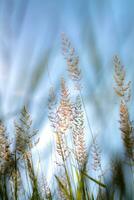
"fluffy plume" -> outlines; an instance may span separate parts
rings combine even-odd
[[[51,125],[57,133],[57,129],[60,132],[65,133],[66,131],[69,127],[71,123],[72,111],[72,107],[69,95],[69,92],[64,79],[62,77],[61,82],[61,96],[59,105],[56,109],[56,98],[54,92],[54,90],[50,90],[49,99],[48,107],[49,109],[49,119],[51,123]]]
[[[69,154],[69,152],[66,142],[65,138],[62,132],[57,132],[55,136],[56,146],[56,150],[59,156],[61,157],[62,161],[65,161],[67,158]]]
[[[56,104],[55,98],[51,99],[51,97],[54,97],[54,95],[50,96],[49,105],[49,118],[52,126],[55,133],[56,149],[59,156],[65,161],[69,154],[65,139],[65,134],[66,132],[69,128],[71,123],[72,109],[71,103],[70,101],[68,87],[67,89],[65,81],[62,77],[61,82],[61,97],[60,102],[57,108],[55,109],[54,107]],[[50,105],[51,102],[51,107]]]
[[[76,101],[74,105],[74,109],[73,120],[72,129],[73,139],[75,150],[75,156],[79,167],[82,168],[84,165],[86,161],[87,157],[87,153],[85,141],[84,124],[84,116],[82,108],[82,104],[81,101],[80,96],[77,96]]]
[[[129,114],[128,109],[125,103],[126,102],[121,101],[120,106],[120,128],[122,136],[122,137],[126,151],[127,154],[130,159],[134,159],[134,143],[133,132],[133,128],[132,123],[129,118]]]
[[[59,125],[60,132],[64,132],[63,133],[70,127],[72,119],[72,106],[70,100],[68,88],[66,86],[65,81],[62,77],[61,84],[61,95],[60,104],[57,110],[58,120],[58,122],[57,122]]]
[[[2,122],[1,120],[0,123],[0,161],[1,163],[5,161],[8,161],[10,153],[9,144],[8,139],[6,133],[6,129],[3,123]]]
[[[5,173],[10,173],[14,163],[13,160],[13,158],[10,150],[10,146],[6,132],[6,129],[2,121],[0,121],[0,171],[2,174]]]
[[[76,88],[79,89],[80,89],[81,72],[81,69],[80,71],[78,64],[79,66],[79,58],[76,54],[75,50],[72,45],[70,41],[67,36],[63,33],[62,36],[62,50],[65,60],[66,58],[68,69],[68,71],[71,78],[75,83]]]
[[[16,152],[22,155],[23,155],[33,147],[33,141],[32,143],[33,135],[34,137],[37,133],[37,131],[36,130],[32,130],[32,121],[30,115],[27,110],[25,106],[22,110],[19,121],[17,122],[15,122],[16,136]]]
[[[92,147],[93,162],[93,164],[92,165],[94,170],[97,171],[97,170],[101,170],[101,151],[99,146],[97,142],[97,138],[95,137],[94,136]]]
[[[116,83],[116,87],[114,87],[116,94],[121,97],[127,102],[130,100],[131,92],[130,86],[131,82],[130,81],[127,83],[126,84],[125,76],[126,76],[124,67],[122,66],[120,61],[117,55],[116,57],[115,55],[114,59],[114,63],[115,73],[114,78]]]

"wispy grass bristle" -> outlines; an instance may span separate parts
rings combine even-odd
[[[92,143],[92,151],[93,161],[92,166],[95,171],[99,171],[97,170],[101,171],[102,167],[101,166],[101,151],[100,147],[97,142],[97,137],[94,137],[94,139]]]
[[[75,50],[71,43],[71,42],[68,37],[67,37],[65,33],[63,33],[62,36],[62,52],[67,63],[68,69],[69,74],[71,78],[75,83],[75,85],[76,89],[80,89],[81,71],[79,67],[79,58],[76,54]]]
[[[37,131],[32,129],[32,120],[29,113],[28,112],[25,106],[24,106],[21,112],[20,117],[18,121],[15,121],[16,140],[16,145],[15,149],[16,153],[21,154],[19,155],[23,155],[35,145],[32,142],[33,137],[37,134]]]
[[[116,94],[124,99],[126,102],[130,100],[131,94],[131,90],[130,86],[131,82],[130,80],[127,84],[126,81],[126,74],[125,69],[121,64],[121,62],[118,56],[115,56],[114,59],[114,67],[115,71],[114,78],[116,83],[116,87],[114,87]]]
[[[82,168],[84,165],[86,161],[87,157],[87,150],[85,140],[85,134],[84,119],[84,115],[82,107],[82,104],[80,96],[77,96],[76,101],[74,104],[73,110],[73,114],[72,131],[73,141],[74,145],[75,157],[77,161],[79,167]]]
[[[133,129],[132,122],[130,120],[128,109],[126,105],[123,101],[121,101],[120,106],[120,126],[121,134],[124,144],[124,148],[125,146],[127,156],[131,159],[134,160],[134,142]]]

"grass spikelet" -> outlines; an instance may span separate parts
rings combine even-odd
[[[6,129],[2,121],[0,121],[0,173],[4,174],[7,173],[7,174],[9,173],[10,175],[13,166],[12,166],[14,162],[13,163],[13,159],[10,149],[10,144],[6,133]]]
[[[64,99],[63,102],[63,107],[60,105],[57,109],[56,106],[56,97],[53,88],[50,88],[48,104],[48,109],[49,113],[48,116],[51,123],[51,125],[55,134],[54,137],[55,135],[56,150],[58,154],[62,159],[63,160],[65,160],[67,149],[64,138],[63,133],[64,135],[66,128],[67,130],[66,125],[64,127],[64,121],[66,121],[67,121],[65,117],[63,112],[64,106]],[[63,95],[61,94],[61,96],[65,96]],[[62,99],[60,102],[61,103]],[[65,106],[66,108],[66,103]],[[62,90],[63,92],[63,89]],[[64,120],[63,119],[64,117]]]
[[[32,141],[33,137],[37,134],[37,131],[33,130],[32,129],[32,121],[30,115],[27,110],[25,106],[24,106],[21,113],[20,118],[18,122],[15,122],[16,138],[16,152],[21,155],[24,155],[27,151],[31,149],[32,146],[33,148],[33,144]]]
[[[86,161],[87,155],[87,153],[85,141],[84,124],[84,115],[83,113],[81,100],[80,96],[77,96],[76,101],[74,105],[74,110],[72,126],[72,130],[73,140],[75,151],[75,155],[79,168],[82,168],[84,165]]]
[[[62,50],[64,57],[66,60],[68,68],[68,71],[71,78],[74,82],[77,89],[80,89],[81,72],[81,71],[78,65],[79,65],[79,58],[76,54],[75,50],[72,45],[70,41],[67,36],[66,36],[64,32],[62,35]]]
[[[114,59],[114,65],[115,73],[114,78],[116,83],[116,87],[114,87],[115,91],[118,96],[122,98],[127,102],[130,100],[131,95],[131,91],[130,86],[131,82],[129,81],[127,84],[125,79],[126,77],[126,75],[124,67],[122,66],[118,56],[115,56]]]
[[[62,162],[65,162],[69,155],[69,151],[66,143],[65,138],[62,132],[57,132],[55,136],[56,144],[56,150],[62,161],[60,162],[64,161]],[[59,164],[59,161],[58,162]]]
[[[49,112],[49,119],[51,123],[51,125],[57,133],[57,129],[60,132],[65,133],[66,131],[69,127],[71,123],[72,111],[72,107],[69,95],[69,91],[67,87],[64,79],[62,77],[61,82],[61,89],[60,102],[57,108],[55,108],[56,106],[56,98],[53,90],[50,91],[48,106]]]
[[[99,146],[97,142],[97,138],[95,137],[94,136],[93,145],[92,143],[92,148],[93,162],[92,166],[95,171],[101,170],[101,151]]]
[[[129,118],[129,114],[128,109],[125,103],[126,102],[121,101],[120,106],[120,128],[122,135],[122,137],[126,151],[127,155],[129,158],[134,160],[133,149],[134,151],[134,145],[133,130],[132,123]]]
[[[58,120],[58,121],[60,132],[64,132],[63,133],[70,127],[72,118],[72,107],[69,95],[69,92],[64,79],[62,77],[61,82],[61,95],[60,104],[57,110]]]
[[[56,150],[59,156],[65,161],[69,154],[65,138],[65,134],[67,130],[68,130],[71,124],[72,111],[72,107],[69,95],[69,92],[64,79],[62,77],[61,82],[61,90],[60,101],[58,106],[55,110],[53,106],[53,105],[55,106],[56,105],[55,100],[55,98],[51,98],[55,96],[54,95],[50,96],[49,105],[49,118],[52,126],[55,133]],[[50,105],[51,102],[51,107]]]
[[[10,150],[10,148],[7,135],[6,134],[6,129],[2,121],[0,121],[0,155],[1,163],[9,160]]]

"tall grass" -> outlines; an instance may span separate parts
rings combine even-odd
[[[53,88],[51,88],[48,103],[48,117],[54,137],[55,147],[54,145],[56,162],[55,175],[53,173],[54,185],[47,183],[47,178],[39,175],[34,168],[32,149],[38,142],[38,132],[32,128],[32,120],[27,108],[24,106],[18,118],[14,123],[15,131],[15,141],[10,141],[10,140],[5,128],[4,121],[0,121],[0,198],[3,200],[15,200],[19,199],[32,200],[52,199],[79,200],[86,200],[95,199],[99,200],[110,199],[133,199],[134,191],[133,166],[134,164],[134,130],[132,120],[130,119],[130,115],[128,105],[130,101],[131,93],[131,82],[126,83],[126,72],[117,56],[114,57],[114,65],[115,91],[120,100],[119,111],[119,125],[124,151],[123,155],[113,156],[110,162],[108,173],[103,169],[101,152],[101,148],[98,143],[95,134],[93,133],[86,109],[84,99],[82,95],[82,73],[79,66],[79,59],[70,41],[64,33],[62,36],[62,49],[67,65],[67,69],[69,73],[69,77],[73,83],[76,96],[72,98],[71,93],[64,78],[62,76],[60,84],[61,88],[59,97],[57,97]],[[130,176],[128,179],[132,179],[128,187],[128,182],[126,175],[126,171],[129,171]],[[90,147],[86,141],[91,136],[91,145]],[[94,173],[90,173],[89,166],[90,166]],[[90,163],[90,158],[92,157],[93,163]]]

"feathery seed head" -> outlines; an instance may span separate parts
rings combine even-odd
[[[125,102],[121,101],[120,106],[120,128],[122,135],[122,137],[126,151],[127,155],[130,159],[134,159],[134,143],[133,132],[133,128],[132,123],[129,118],[129,114],[128,109]]]
[[[10,170],[11,172],[11,168],[13,167],[11,167],[13,163],[12,155],[10,149],[10,144],[8,140],[7,134],[6,133],[6,129],[2,121],[0,121],[0,172],[3,173],[9,173]]]
[[[66,161],[69,155],[69,151],[65,140],[64,134],[60,132],[57,132],[55,136],[56,146],[56,150],[61,159],[61,163],[63,161]]]
[[[17,122],[15,122],[16,136],[16,152],[21,155],[23,155],[33,147],[33,145],[32,141],[33,137],[37,134],[37,131],[32,129],[32,121],[30,115],[27,110],[25,106],[22,110],[19,121]]]
[[[122,66],[118,56],[115,56],[114,59],[114,63],[115,73],[114,78],[116,83],[116,87],[114,87],[116,94],[120,97],[124,99],[124,101],[128,102],[130,100],[131,94],[131,90],[130,86],[131,82],[129,81],[128,83],[124,83],[126,82],[125,77],[126,79],[126,75],[124,67]]]
[[[75,50],[72,46],[71,42],[70,41],[67,36],[63,33],[62,36],[62,50],[64,57],[65,58],[67,63],[68,69],[69,74],[72,80],[74,81],[76,89],[80,90],[78,89],[82,88],[80,87],[81,73],[81,69],[80,71],[78,64],[79,66],[79,57],[76,55]]]
[[[79,167],[82,168],[84,165],[86,161],[87,157],[87,153],[85,141],[84,124],[84,115],[83,113],[81,99],[79,95],[78,95],[76,99],[76,101],[74,105],[74,111],[73,116],[72,129],[73,141],[75,149],[75,156]]]
[[[92,150],[93,160],[93,165],[92,163],[93,168],[95,171],[100,170],[101,170],[101,151],[99,146],[97,142],[97,138],[95,136],[93,142],[92,146]]]

